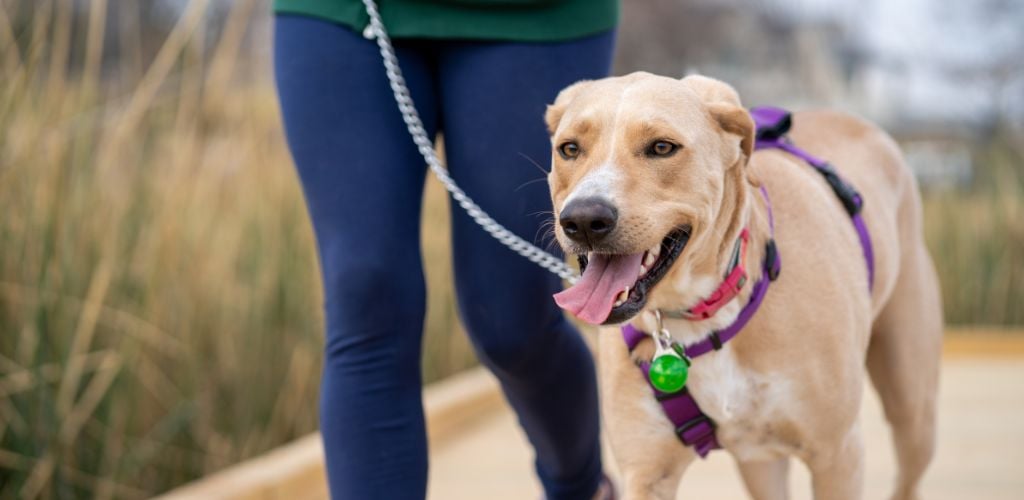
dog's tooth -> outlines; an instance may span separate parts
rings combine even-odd
[[[644,264],[642,264],[640,270],[640,276],[642,276],[646,275],[648,271],[648,267]]]
[[[647,269],[651,268],[657,259],[658,255],[650,252],[648,252],[644,259],[643,266],[647,268]]]
[[[617,296],[617,299],[614,304],[614,307],[618,307],[625,303],[628,298],[629,292],[628,286],[624,291],[620,292]]]

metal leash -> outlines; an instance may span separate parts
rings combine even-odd
[[[437,178],[454,199],[469,215],[472,219],[494,238],[510,249],[571,283],[578,281],[578,274],[561,259],[532,244],[509,230],[496,221],[485,212],[456,184],[435,154],[433,142],[428,136],[423,126],[401,72],[396,55],[384,27],[374,0],[362,0],[371,22],[363,33],[367,38],[376,39],[391,88],[405,124],[420,153]]]

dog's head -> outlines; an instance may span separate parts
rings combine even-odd
[[[714,272],[723,246],[730,248],[740,227],[732,221],[743,192],[735,187],[745,182],[745,166],[753,147],[755,125],[731,86],[708,77],[692,76],[679,80],[636,72],[626,76],[578,83],[563,90],[545,115],[552,139],[553,157],[549,181],[556,220],[555,235],[566,253],[578,255],[585,274],[575,286],[555,296],[559,305],[592,324],[625,322],[646,307],[680,307],[678,300],[686,299],[694,278]]]

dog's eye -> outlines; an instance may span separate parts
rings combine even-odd
[[[667,157],[675,153],[679,146],[673,143],[666,141],[660,140],[651,143],[646,150],[645,154],[650,157]]]
[[[561,144],[558,148],[559,153],[563,159],[572,159],[576,158],[580,154],[580,150],[579,145],[572,141],[568,141]]]

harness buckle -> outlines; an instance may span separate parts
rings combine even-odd
[[[708,437],[713,436],[715,427],[711,419],[702,413],[694,418],[682,424],[675,429],[676,434],[683,443],[689,446],[695,446]]]
[[[766,245],[766,252],[764,264],[767,270],[768,276],[771,281],[775,281],[779,276],[781,269],[780,261],[779,260],[777,247],[774,239],[769,239]]]
[[[756,140],[775,140],[780,139],[785,136],[791,127],[792,123],[791,113],[781,108],[767,107],[759,107],[751,110],[751,115],[755,121],[756,129]]]
[[[825,163],[819,167],[819,171],[823,176],[843,205],[845,209],[851,217],[857,215],[861,210],[863,204],[860,194],[850,185],[845,182],[840,178],[831,164]]]
[[[723,343],[720,338],[717,331],[713,331],[707,336],[712,344],[713,349],[717,351],[722,349]]]

